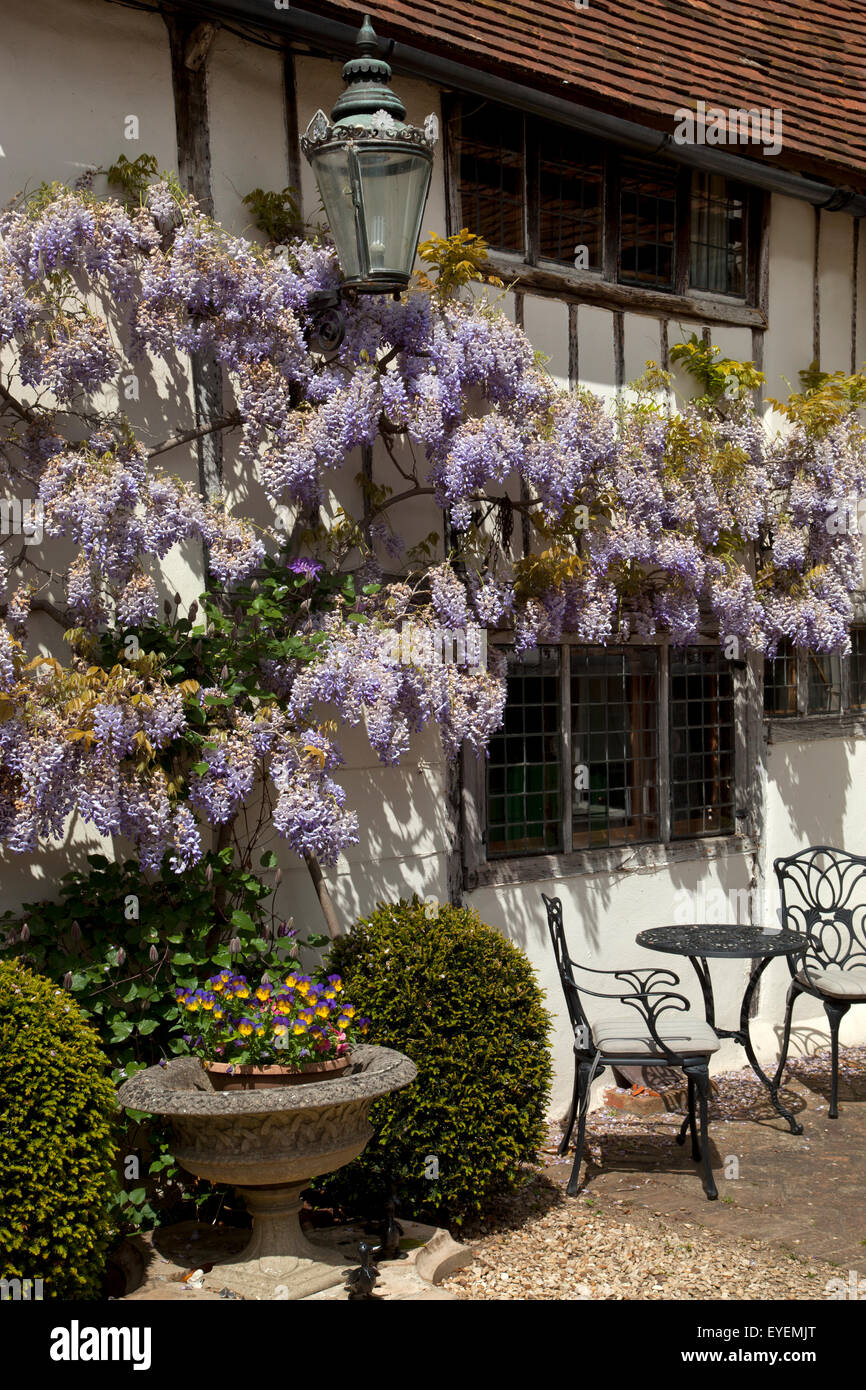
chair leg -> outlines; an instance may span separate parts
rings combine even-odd
[[[568,1196],[574,1196],[579,1191],[579,1178],[585,1140],[586,1126],[589,1098],[589,1080],[591,1068],[591,1064],[587,1062],[580,1062],[578,1068],[579,1114],[578,1131],[574,1162],[566,1191]]]
[[[698,1100],[700,1124],[700,1151],[703,1155],[704,1171],[704,1189],[708,1200],[717,1200],[718,1193],[712,1172],[708,1134],[709,1073],[707,1063],[684,1068],[691,1081],[693,1077]]]
[[[695,1109],[695,1077],[689,1076],[688,1082],[689,1124],[691,1139],[691,1154],[693,1161],[699,1162],[701,1158],[701,1148],[698,1142]]]
[[[579,1094],[579,1065],[577,1057],[575,1057],[574,1083],[570,1110],[563,1137],[558,1150],[559,1156],[564,1156],[567,1152],[577,1113]]]
[[[804,992],[799,986],[796,981],[792,981],[787,994],[786,1007],[782,1042],[779,1061],[772,1085],[774,1089],[778,1089],[787,1060],[792,1022],[793,1006],[800,994]]]
[[[688,1086],[688,1099],[687,1112],[675,1140],[681,1146],[685,1144],[686,1131],[690,1133],[691,1141],[692,1159],[700,1162],[701,1154],[697,1139],[695,1107],[695,1086],[694,1079],[690,1074],[687,1078]]]
[[[850,1008],[850,1004],[840,1003],[835,1001],[825,1000],[824,1007],[829,1021],[831,1036],[831,1095],[829,1113],[829,1118],[834,1119],[838,1118],[838,1041],[839,1029],[841,1021]]]

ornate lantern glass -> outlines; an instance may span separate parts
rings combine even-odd
[[[330,121],[321,109],[312,119],[301,144],[313,169],[347,286],[363,292],[399,292],[407,287],[412,270],[432,173],[433,149],[439,134],[436,116],[428,116],[422,129],[405,124],[405,106],[389,87],[391,72],[389,65],[376,55],[376,38],[367,16],[358,37],[359,56],[347,62],[342,73],[348,87],[335,104]]]

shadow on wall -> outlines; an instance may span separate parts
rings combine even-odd
[[[770,872],[773,858],[815,844],[829,844],[857,853],[866,853],[866,827],[853,821],[855,808],[849,805],[849,793],[854,786],[856,764],[861,761],[866,774],[866,751],[858,740],[834,738],[805,743],[774,744],[769,750],[768,773]]]
[[[535,960],[551,951],[542,893],[562,898],[566,933],[572,952],[609,968],[631,963],[647,955],[633,940],[640,930],[669,924],[715,920],[748,921],[748,892],[753,856],[736,854],[712,860],[697,856],[694,860],[638,870],[625,868],[599,874],[584,874],[479,890],[468,896],[485,920],[499,929]]]

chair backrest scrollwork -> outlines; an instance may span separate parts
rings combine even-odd
[[[542,892],[542,896],[547,912],[548,928],[552,943],[558,971],[572,1028],[576,1031],[579,1026],[589,1025],[581,1003],[579,990],[574,975],[564,933],[562,907],[559,897],[551,898]]]
[[[811,945],[803,960],[806,967],[822,969],[832,966],[844,969],[866,968],[866,858],[827,846],[812,846],[789,857],[776,859],[774,865],[780,888],[784,925],[807,936]]]

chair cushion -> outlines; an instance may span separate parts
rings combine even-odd
[[[797,973],[796,978],[799,983],[818,990],[822,994],[832,998],[845,999],[852,1001],[866,1001],[866,970],[859,968],[844,969],[837,966],[830,966],[823,969],[814,964],[807,973],[802,967]]]
[[[651,1034],[645,1021],[635,1009],[627,1013],[606,1016],[593,1023],[592,1030],[596,1045],[608,1056],[634,1054],[664,1058]],[[704,1020],[682,1013],[677,1016],[664,1014],[656,1025],[659,1036],[666,1046],[679,1055],[710,1054],[719,1049],[720,1041],[712,1027]]]

